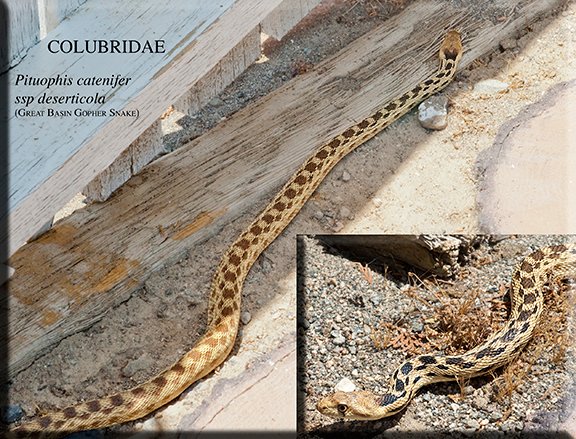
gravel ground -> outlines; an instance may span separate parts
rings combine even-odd
[[[481,432],[494,436],[503,432],[519,436],[528,432],[555,431],[555,427],[573,406],[575,362],[573,346],[574,329],[569,316],[566,323],[570,337],[557,344],[534,339],[510,367],[510,373],[517,378],[533,362],[528,374],[510,396],[498,402],[496,392],[506,386],[502,381],[508,375],[499,369],[493,377],[479,377],[463,384],[464,398],[457,383],[439,383],[422,389],[405,410],[397,415],[380,421],[343,423],[323,416],[315,410],[315,404],[320,397],[334,390],[335,385],[347,377],[358,388],[382,393],[387,389],[388,378],[401,363],[410,357],[404,350],[413,348],[408,341],[417,339],[426,327],[436,325],[433,311],[448,300],[460,301],[476,293],[470,314],[487,319],[487,323],[471,328],[473,332],[483,327],[500,326],[506,318],[505,307],[494,305],[503,301],[514,264],[533,250],[542,246],[566,242],[567,237],[545,236],[508,237],[501,240],[487,240],[471,253],[454,279],[427,279],[421,275],[417,278],[408,275],[410,267],[383,264],[379,261],[360,261],[341,255],[320,243],[321,239],[303,235],[300,239],[299,280],[300,289],[299,304],[303,310],[299,325],[300,342],[304,344],[301,360],[300,390],[304,403],[300,428],[312,437],[322,437],[328,432],[345,430],[374,431],[373,436],[419,431],[435,437],[442,432],[455,437],[465,437]],[[380,340],[390,324],[407,328],[412,335],[401,336],[405,347],[378,349],[374,340]],[[564,313],[557,315],[547,310],[542,320],[561,321],[565,319]],[[429,346],[425,339],[419,352],[442,352]],[[559,345],[568,347],[561,361],[555,357]],[[373,280],[369,283],[359,264],[369,267]]]

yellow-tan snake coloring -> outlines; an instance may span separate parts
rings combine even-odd
[[[527,256],[516,267],[512,277],[510,293],[512,305],[510,316],[506,324],[480,345],[461,355],[420,355],[405,362],[396,369],[391,378],[387,392],[382,395],[376,395],[368,391],[336,392],[321,399],[317,404],[317,409],[323,414],[337,419],[356,420],[374,420],[394,415],[406,407],[420,388],[438,382],[466,379],[485,374],[511,361],[519,350],[523,348],[530,339],[539,320],[544,306],[543,288],[550,278],[570,277],[576,279],[576,244],[566,244],[541,248]]]
[[[146,382],[128,390],[52,412],[26,422],[14,430],[16,437],[26,437],[29,432],[43,432],[43,437],[54,436],[58,433],[100,428],[141,418],[179,396],[186,388],[212,371],[226,359],[234,345],[239,323],[241,294],[243,283],[251,268],[261,253],[288,225],[332,168],[346,155],[403,115],[421,101],[444,88],[453,78],[462,53],[460,34],[454,30],[450,30],[441,44],[439,53],[440,65],[436,73],[365,119],[349,128],[322,146],[300,167],[259,215],[232,244],[224,255],[214,275],[210,292],[207,330],[191,350],[172,366]]]

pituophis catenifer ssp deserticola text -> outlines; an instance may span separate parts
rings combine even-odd
[[[250,269],[260,254],[282,231],[291,221],[328,173],[343,157],[411,109],[418,103],[442,89],[452,80],[462,53],[461,37],[457,31],[449,31],[440,47],[440,66],[436,73],[365,119],[346,130],[318,149],[296,172],[261,213],[233,243],[222,258],[212,281],[209,303],[207,330],[194,347],[172,366],[148,381],[131,389],[98,399],[71,406],[59,411],[49,413],[25,423],[15,430],[19,437],[25,437],[27,432],[33,431],[50,432],[67,432],[99,428],[140,418],[171,401],[193,383],[212,371],[226,359],[234,344],[239,322],[242,285]]]
[[[355,420],[374,420],[394,415],[405,408],[419,389],[432,383],[470,378],[484,374],[511,361],[516,353],[529,341],[541,315],[544,301],[543,288],[550,278],[576,277],[576,244],[567,244],[541,248],[529,255],[516,267],[512,277],[510,294],[512,303],[511,314],[505,326],[491,336],[482,344],[461,355],[420,355],[405,362],[392,374],[388,390],[384,395],[376,395],[368,391],[344,392],[336,392],[321,399],[317,404],[317,409],[322,413],[333,418]]]

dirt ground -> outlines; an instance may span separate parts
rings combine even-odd
[[[552,88],[573,88],[576,75],[576,27],[576,4],[570,3],[531,24],[459,75],[444,92],[451,102],[448,127],[444,131],[430,132],[419,126],[413,111],[340,162],[287,230],[265,252],[248,277],[244,291],[244,324],[233,356],[211,377],[192,386],[179,401],[141,423],[116,427],[111,432],[187,428],[210,430],[210,423],[219,416],[225,418],[219,429],[236,429],[238,424],[231,411],[248,421],[248,429],[294,430],[296,421],[295,352],[296,317],[295,236],[299,233],[475,233],[485,228],[498,232],[492,204],[496,180],[490,180],[505,149],[506,130],[528,130],[527,122],[542,112],[525,112],[530,106],[553,107],[559,101],[548,93]],[[14,379],[11,385],[12,399],[29,414],[99,396],[134,385],[171,364],[192,345],[204,327],[208,285],[213,271],[227,246],[267,202],[263,200],[212,237],[160,271],[152,273],[145,285],[91,328],[66,339]],[[242,107],[314,65],[403,8],[406,2],[377,0],[340,0],[324,2],[281,42],[264,42],[264,56],[194,118],[176,114],[165,120],[166,142],[175,147],[207,130]],[[282,379],[251,397],[250,407],[261,404],[263,409],[249,410],[235,399],[266,377],[285,360]],[[567,197],[574,183],[568,183],[562,204],[540,211],[536,215],[569,217]],[[537,161],[543,175],[554,175],[549,158],[555,151],[542,144]],[[500,91],[478,89],[477,84],[494,78],[508,85]],[[570,110],[563,124],[554,126],[544,139],[552,139],[569,125]],[[277,406],[282,401],[283,413],[269,414],[265,410]],[[564,229],[549,232],[574,233],[576,229],[564,222]],[[529,213],[528,224],[535,214],[517,207],[518,217]]]

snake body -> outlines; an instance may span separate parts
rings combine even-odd
[[[28,421],[15,429],[16,437],[26,437],[28,432],[43,432],[47,437],[58,433],[100,428],[141,418],[174,399],[193,383],[211,372],[227,358],[234,344],[239,324],[241,293],[245,278],[262,251],[273,241],[292,220],[328,173],[343,157],[414,107],[418,103],[442,89],[452,80],[462,53],[460,37],[458,31],[449,31],[444,39],[439,51],[440,67],[436,73],[365,119],[351,127],[322,146],[303,164],[259,215],[226,251],[213,277],[209,301],[207,330],[197,343],[176,363],[150,380],[131,389],[98,399],[77,404]]]
[[[526,257],[516,268],[512,277],[510,294],[512,303],[511,314],[505,326],[491,336],[482,344],[461,355],[421,355],[404,362],[393,374],[390,380],[388,391],[382,395],[376,395],[368,391],[346,392],[336,392],[321,399],[316,408],[323,414],[334,418],[354,420],[374,420],[394,415],[405,408],[419,389],[432,383],[470,378],[484,374],[511,361],[516,353],[528,342],[540,318],[543,308],[543,287],[550,277],[576,277],[576,244],[567,244],[541,248]]]

